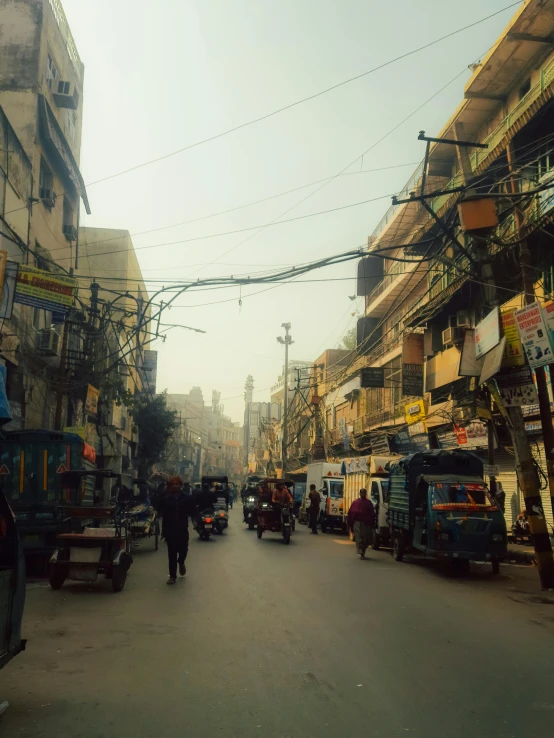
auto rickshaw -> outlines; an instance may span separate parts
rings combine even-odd
[[[258,486],[259,494],[257,505],[257,538],[261,539],[265,531],[280,532],[286,545],[290,544],[291,534],[294,529],[294,519],[292,513],[292,506],[286,505],[280,505],[272,502],[273,493],[279,483],[286,486],[292,497],[293,494],[294,481],[286,479],[266,478],[261,481]]]
[[[66,579],[90,582],[96,581],[99,574],[104,574],[106,579],[111,580],[113,592],[119,592],[124,588],[128,570],[132,563],[130,525],[127,513],[128,500],[116,498],[113,506],[73,507],[64,504],[58,508],[58,519],[60,532],[57,537],[58,548],[51,557],[49,565],[49,578],[51,587],[56,590],[62,587]],[[79,470],[63,473],[62,486],[70,489],[75,487],[79,488],[85,476],[107,479],[115,478],[119,480],[116,488],[121,488],[119,475],[110,470]]]

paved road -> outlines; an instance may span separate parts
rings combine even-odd
[[[173,738],[214,736],[252,738],[345,738],[410,736],[414,738],[535,738],[551,735],[554,723],[553,622],[534,620],[533,607],[510,601],[488,577],[468,582],[449,580],[428,566],[394,562],[385,552],[374,553],[366,563],[356,558],[351,544],[328,535],[314,538],[301,526],[287,548],[271,533],[261,541],[239,524],[236,509],[232,526],[223,538],[205,543],[192,538],[188,576],[174,587],[165,586],[165,553],[138,552],[124,592],[114,596],[106,586],[66,585],[59,593],[41,585],[30,585],[25,633],[29,640],[28,650],[0,674],[0,696],[12,704],[1,725],[2,736],[42,738]]]

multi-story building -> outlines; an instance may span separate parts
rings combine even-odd
[[[487,459],[487,433],[481,416],[491,415],[484,405],[479,371],[468,365],[464,345],[474,346],[474,327],[496,307],[503,314],[524,304],[524,276],[530,272],[535,298],[541,300],[553,293],[552,225],[554,154],[554,51],[547,41],[554,32],[554,3],[532,0],[522,6],[483,60],[477,65],[465,87],[464,98],[429,147],[428,158],[420,165],[369,238],[368,255],[360,264],[358,294],[365,295],[365,316],[359,321],[357,357],[346,374],[354,391],[362,367],[382,368],[382,377],[375,371],[371,381],[382,385],[343,395],[359,403],[349,425],[346,419],[347,445],[356,450],[387,446],[402,453],[427,448],[469,447]],[[507,497],[506,516],[509,524],[521,508],[512,443],[499,422],[495,421],[495,461]],[[546,470],[537,404],[523,407],[537,462]],[[552,524],[551,500],[545,490],[544,513]],[[475,207],[483,207],[477,223],[470,222]],[[371,254],[384,249],[380,257]]]
[[[13,206],[6,199],[3,216],[7,225],[18,233],[18,245],[10,251],[10,259],[51,273],[53,279],[63,280],[73,265],[78,243],[79,204],[81,199],[89,212],[87,194],[79,168],[82,118],[84,69],[59,0],[5,0],[0,15],[0,35],[2,42],[0,53],[0,105],[11,126],[14,142],[19,141],[26,157],[18,174],[15,162],[22,152],[17,148],[7,156],[11,161],[9,179],[15,186],[22,204]],[[52,390],[53,379],[59,368],[64,323],[52,319],[52,310],[18,304],[8,327],[12,345],[16,343],[20,359],[12,383],[18,387],[14,401],[19,405],[20,423],[26,427],[52,428],[59,412],[56,408],[56,395]]]

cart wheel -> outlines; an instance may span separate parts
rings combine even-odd
[[[371,548],[376,551],[380,549],[381,542],[379,534],[376,530],[372,530],[372,535]]]
[[[263,534],[263,528],[260,526],[258,526],[257,531],[257,535],[258,539],[261,539]]]
[[[254,530],[255,527],[254,522],[250,522],[249,521],[248,528],[250,531]]]
[[[405,549],[404,541],[401,535],[396,535],[393,542],[392,554],[395,560],[399,562],[403,560]]]
[[[155,525],[154,534],[155,539],[154,543],[155,551],[157,551],[159,547],[159,537],[160,533],[159,520],[156,516],[155,523]]]
[[[290,543],[291,537],[291,532],[290,528],[284,528],[283,533],[283,542],[287,545],[291,544]]]
[[[492,571],[493,575],[498,575],[500,572],[500,563],[498,560],[494,560],[493,562],[492,560]]]
[[[127,576],[127,568],[121,564],[116,565],[118,566],[113,567],[112,576],[112,589],[114,593],[121,592],[124,588]]]
[[[52,563],[49,568],[49,579],[50,585],[53,590],[59,590],[63,585],[65,581],[67,574],[66,567],[57,565]]]

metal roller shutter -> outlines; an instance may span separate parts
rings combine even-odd
[[[508,530],[510,529],[517,516],[521,511],[523,504],[522,496],[520,491],[515,468],[515,456],[504,449],[495,449],[495,464],[499,466],[499,474],[496,479],[501,483],[506,496],[505,499],[505,517]],[[480,449],[476,452],[482,458],[484,463],[487,463],[487,456],[485,451]],[[488,476],[485,480],[489,483]]]

